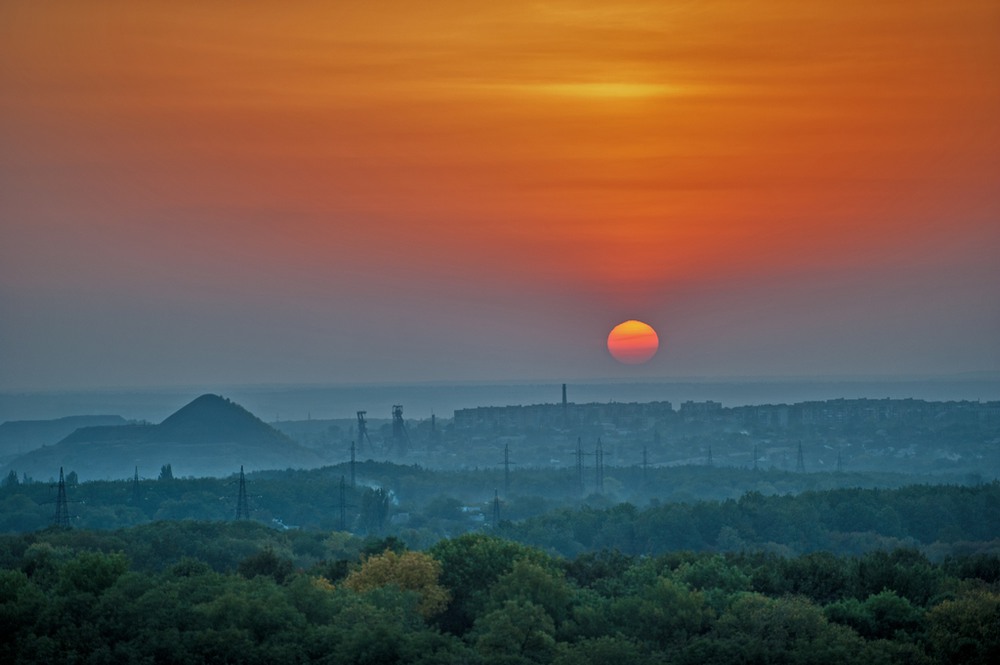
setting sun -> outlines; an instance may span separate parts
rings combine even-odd
[[[608,336],[607,345],[609,351],[616,360],[625,364],[641,364],[647,362],[657,353],[659,341],[656,331],[646,323],[636,320],[628,320],[614,327]]]

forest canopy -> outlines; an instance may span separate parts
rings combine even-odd
[[[567,558],[485,533],[471,533],[439,542],[426,552],[408,551],[397,538],[363,539],[341,533],[313,534],[311,546],[261,525],[246,523],[165,522],[113,532],[56,529],[0,538],[0,614],[6,629],[0,641],[0,661],[12,663],[82,662],[369,663],[792,663],[993,663],[1000,652],[1000,559],[995,554],[949,557],[936,563],[912,548],[845,557],[819,552],[790,558],[768,553],[671,553],[643,558],[605,549]],[[315,556],[312,565],[301,566],[307,549]]]

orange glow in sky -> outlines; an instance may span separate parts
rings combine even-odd
[[[90,356],[112,384],[188,370],[243,381],[275,376],[316,381],[335,375],[426,378],[575,371],[596,375],[611,371],[596,354],[606,321],[635,316],[671,322],[670,367],[684,373],[965,371],[1000,366],[1000,303],[982,284],[999,282],[995,258],[1000,252],[1000,5],[994,0],[886,2],[808,0],[685,2],[644,1],[279,3],[73,2],[13,0],[0,5],[0,266],[4,373],[12,385],[58,385],[75,357]]]

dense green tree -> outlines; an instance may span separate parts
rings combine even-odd
[[[874,632],[863,636],[878,639],[894,639],[900,641],[908,641],[922,634],[924,629],[924,611],[889,588],[869,597],[864,603],[865,610],[872,618],[872,623],[875,628]]]
[[[954,599],[945,600],[930,610],[928,614],[930,646],[939,662],[953,664],[985,665],[1000,662],[1000,593],[983,589],[969,590]]]
[[[527,560],[546,565],[554,565],[549,557],[537,550],[509,541],[483,534],[466,534],[454,539],[440,541],[430,549],[430,554],[442,564],[441,582],[451,593],[452,601],[448,609],[441,618],[442,625],[452,632],[462,634],[471,627],[475,614],[483,608],[488,600],[488,592],[501,576],[512,570],[515,562],[519,560]]]
[[[631,594],[615,600],[611,606],[611,615],[613,623],[623,634],[661,649],[677,649],[689,639],[706,631],[711,624],[714,613],[701,592],[691,590],[687,585],[665,576],[658,576],[649,583],[638,588]]]
[[[791,597],[775,599],[752,593],[742,595],[733,602],[729,610],[715,622],[710,633],[695,640],[682,652],[678,662],[707,664],[722,663],[774,664],[809,663],[835,665],[875,663],[872,649],[850,629],[828,623],[819,608],[804,599]]]
[[[571,644],[564,645],[559,654],[553,661],[553,665],[658,665],[667,663],[666,656],[661,653],[645,651],[633,641],[620,635],[614,636],[605,635],[597,638],[581,640]]]
[[[585,553],[563,563],[568,577],[580,586],[590,588],[609,596],[619,595],[624,592],[623,583],[623,577],[625,573],[633,564],[633,559],[617,550],[601,550],[597,552]]]
[[[95,552],[81,552],[63,564],[60,571],[60,590],[64,592],[75,591],[97,595],[113,585],[117,579],[128,570],[128,561],[122,553],[106,554]]]
[[[553,621],[544,608],[529,601],[507,600],[501,606],[477,618],[468,638],[488,663],[516,664],[521,663],[542,663],[551,661],[556,653],[555,628]]]
[[[757,552],[725,555],[679,552],[635,559],[608,551],[562,562],[536,549],[479,533],[437,543],[429,553],[388,550],[360,561],[364,541],[344,534],[316,534],[321,549],[352,570],[343,581],[319,577],[325,565],[315,565],[307,575],[287,566],[306,537],[249,523],[184,523],[148,525],[115,533],[56,529],[0,540],[0,662],[16,664],[44,662],[418,663],[605,663],[628,664],[794,663],[869,664],[994,663],[1000,648],[1000,609],[991,556],[952,557],[940,565],[909,549],[848,559],[815,554],[789,559]],[[428,621],[421,591],[435,586],[425,573],[440,566],[440,584],[457,594],[438,621]],[[834,599],[830,580],[845,580],[848,584]],[[913,594],[921,579],[933,584],[929,593]],[[859,591],[879,583],[889,585],[863,597]],[[164,560],[149,559],[156,550],[168,554]]]
[[[530,602],[544,609],[546,613],[557,627],[567,619],[573,599],[574,592],[561,570],[526,559],[520,559],[514,562],[510,571],[501,575],[490,589],[488,607],[498,607],[509,601]]]
[[[259,552],[241,561],[237,569],[242,576],[249,579],[259,576],[266,576],[270,577],[279,584],[284,583],[293,572],[293,562],[289,559],[278,556],[269,545]]]
[[[921,607],[940,592],[941,572],[933,568],[926,556],[914,549],[897,549],[890,552],[876,551],[865,554],[857,562],[853,585],[855,598],[866,598],[885,589],[892,589],[901,596]]]

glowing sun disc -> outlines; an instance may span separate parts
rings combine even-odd
[[[612,356],[621,363],[635,365],[647,362],[657,353],[659,341],[656,331],[649,325],[637,320],[629,320],[615,326],[608,335],[607,344],[608,350]]]

